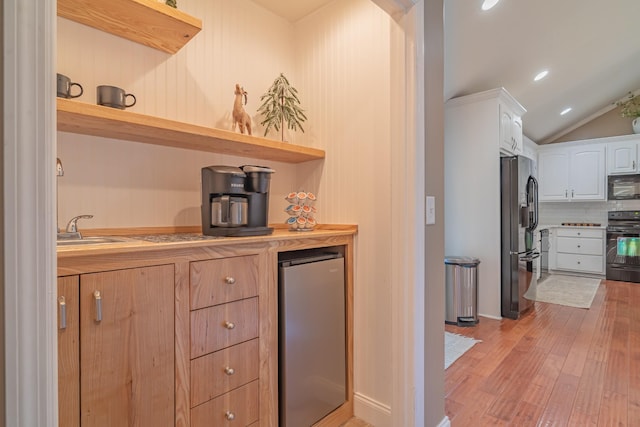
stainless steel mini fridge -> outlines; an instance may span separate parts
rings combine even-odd
[[[340,253],[312,253],[301,251],[280,254],[279,260],[279,427],[303,427],[310,426],[346,402],[346,349],[344,259]]]

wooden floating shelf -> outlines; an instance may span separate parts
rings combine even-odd
[[[133,41],[172,54],[176,53],[202,29],[202,21],[156,0],[57,0],[57,14],[62,17]]]
[[[300,146],[260,137],[246,135],[235,132],[185,123],[102,106],[74,101],[57,97],[57,127],[58,131],[132,141],[209,152],[291,163],[298,163],[325,158],[324,150]]]

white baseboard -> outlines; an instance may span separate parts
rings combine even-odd
[[[367,396],[357,393],[354,394],[354,412],[356,417],[376,427],[393,427],[391,416],[391,410],[389,406],[379,402]]]
[[[451,424],[450,420],[446,415],[439,424],[438,427],[451,427]]]
[[[376,427],[399,427],[397,426],[393,426],[390,407],[366,396],[355,392],[354,399],[354,415],[358,418]],[[451,423],[449,418],[446,415],[436,427],[451,427]]]
[[[480,317],[483,317],[495,320],[502,320],[502,317],[498,316],[495,316],[486,314],[478,313],[479,318]]]

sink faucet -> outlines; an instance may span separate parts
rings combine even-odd
[[[60,239],[82,239],[82,236],[78,229],[77,224],[78,220],[83,219],[89,219],[93,218],[93,215],[80,215],[72,218],[68,223],[66,229],[64,233],[59,232],[57,237]]]
[[[56,223],[57,231],[58,235],[60,233],[59,222],[59,218],[58,214],[59,210],[58,205],[58,183],[56,180]],[[56,176],[59,177],[64,176],[64,171],[61,160],[57,157],[56,164]]]

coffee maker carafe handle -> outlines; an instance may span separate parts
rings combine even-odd
[[[225,224],[230,222],[229,211],[230,213],[230,196],[226,195],[224,195],[220,197],[221,203],[221,222]]]

